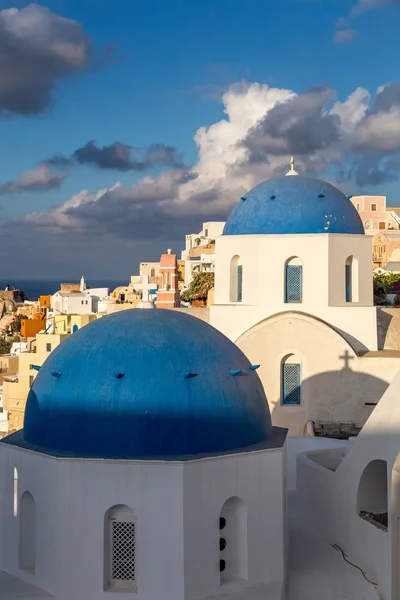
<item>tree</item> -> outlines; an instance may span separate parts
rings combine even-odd
[[[20,333],[21,331],[21,321],[28,318],[24,315],[19,314],[17,315],[16,315],[13,322],[11,323],[10,328],[12,333]]]
[[[386,301],[386,294],[391,293],[398,293],[400,284],[400,273],[391,273],[374,274],[373,279],[373,288],[375,300],[376,303],[381,303]]]
[[[215,277],[214,273],[208,272],[204,272],[202,273],[198,273],[192,281],[190,285],[181,295],[181,299],[186,302],[192,302],[196,300],[201,300],[205,301],[207,298],[209,290],[210,290],[214,287]]]
[[[0,338],[0,355],[9,354],[11,347],[11,342],[7,341],[5,338],[1,337]]]

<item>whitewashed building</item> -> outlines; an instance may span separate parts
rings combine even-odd
[[[188,287],[197,273],[210,272],[214,272],[215,268],[215,253],[213,249],[216,237],[221,236],[225,223],[223,222],[206,222],[199,233],[186,235],[185,248],[182,252],[181,259],[185,261],[185,271],[184,288]]]
[[[366,235],[357,210],[345,195],[327,182],[297,175],[292,166],[289,176],[277,177],[262,183],[242,197],[229,215],[221,236],[216,239],[215,284],[214,304],[210,309],[210,323],[219,329],[240,347],[250,359],[261,363],[259,373],[269,401],[274,424],[289,428],[290,435],[303,435],[310,422],[320,421],[357,428],[364,424],[387,387],[400,369],[400,356],[378,352],[377,312],[373,302],[371,258],[371,237]]]
[[[286,431],[272,426],[267,402],[256,368],[230,340],[200,320],[173,310],[126,310],[90,323],[68,338],[43,364],[28,395],[24,429],[0,441],[0,598],[54,598],[58,600],[92,600],[120,598],[122,592],[139,600],[181,600],[214,598],[254,600],[282,598],[285,570],[284,475],[284,444]]]

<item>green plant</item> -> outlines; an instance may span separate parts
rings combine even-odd
[[[4,355],[5,354],[9,354],[11,347],[11,342],[7,341],[4,337],[1,337],[0,340],[0,354]]]
[[[19,314],[17,315],[16,315],[13,321],[10,326],[10,329],[12,333],[20,333],[21,331],[21,324],[22,320],[27,319],[27,316]]]
[[[194,278],[190,285],[181,295],[181,299],[186,302],[191,302],[195,300],[206,300],[208,293],[214,286],[215,278],[214,273],[206,272],[208,273],[198,273]]]

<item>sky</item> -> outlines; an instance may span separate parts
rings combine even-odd
[[[230,210],[245,192],[267,178],[287,172],[291,155],[295,155],[299,173],[324,178],[349,194],[386,194],[389,205],[400,206],[400,95],[399,54],[400,0],[189,0],[61,0],[36,3],[0,0],[0,279],[76,279],[128,279],[138,272],[138,262],[156,260],[167,247],[180,254],[186,234],[202,230],[202,221],[225,220]]]

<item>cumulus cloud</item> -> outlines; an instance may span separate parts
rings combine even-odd
[[[116,239],[154,240],[154,252],[162,249],[169,240],[183,239],[185,233],[199,228],[202,221],[225,219],[230,209],[246,191],[263,180],[288,171],[290,154],[296,155],[296,169],[303,174],[324,174],[324,169],[329,167],[330,178],[336,170],[338,180],[347,187],[368,186],[396,179],[399,175],[400,149],[399,84],[393,83],[380,87],[373,98],[368,90],[357,88],[344,101],[337,98],[334,90],[327,87],[316,87],[299,94],[291,90],[274,88],[257,83],[233,84],[223,95],[224,118],[208,127],[201,127],[194,136],[199,158],[192,168],[179,167],[163,172],[157,177],[145,176],[131,187],[119,183],[94,193],[85,189],[49,213],[38,212],[27,215],[22,221],[31,228],[49,233],[88,237],[105,237]],[[132,158],[122,153],[122,158],[126,161]]]
[[[266,157],[272,154],[276,156],[282,155],[287,157],[289,153],[299,156],[310,156],[328,147],[332,147],[340,141],[341,134],[340,121],[338,115],[329,113],[327,109],[334,96],[334,91],[326,87],[311,89],[300,95],[293,96],[275,106],[252,128],[248,132],[242,143],[249,151],[246,162],[265,162]]]
[[[18,192],[35,191],[45,191],[54,189],[59,187],[64,180],[69,174],[66,172],[57,173],[52,171],[48,165],[43,164],[32,170],[29,170],[22,172],[18,179],[0,185],[0,195],[10,194]]]
[[[95,56],[91,39],[84,31],[80,24],[70,19],[64,18],[37,4],[33,3],[22,9],[13,8],[0,10],[0,62],[1,66],[0,89],[0,113],[14,113],[26,115],[37,114],[50,104],[54,87],[57,81],[74,74],[80,73],[99,60],[109,60],[113,53],[113,47],[107,47],[100,58]]]
[[[119,142],[115,142],[107,146],[99,147],[93,139],[85,145],[77,149],[70,158],[57,154],[46,160],[46,164],[60,166],[77,164],[94,166],[101,169],[106,169],[115,170],[123,172],[130,171],[143,171],[155,166],[160,166],[176,168],[184,168],[183,155],[174,147],[159,143],[153,144],[143,151],[136,150],[131,146]]]

